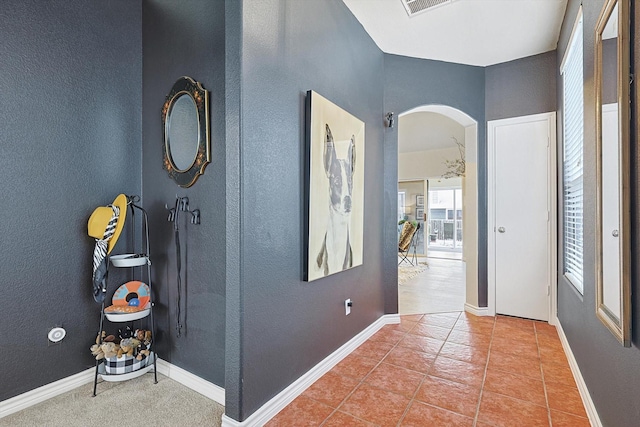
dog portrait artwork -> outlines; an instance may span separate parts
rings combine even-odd
[[[306,280],[310,281],[343,271],[362,264],[363,255],[364,179],[364,123],[311,90],[308,108],[309,153],[308,234]]]

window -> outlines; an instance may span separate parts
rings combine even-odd
[[[398,212],[397,217],[398,215],[398,221],[405,219],[405,192],[403,191],[399,191],[398,194]]]
[[[580,9],[561,68],[563,91],[563,235],[564,275],[583,294],[583,130],[584,126],[583,99],[583,46],[582,9]]]

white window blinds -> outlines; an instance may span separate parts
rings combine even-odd
[[[583,44],[582,11],[580,10],[562,66],[561,70],[563,86],[563,208],[564,274],[579,291],[583,294],[583,130],[584,126],[583,105]]]

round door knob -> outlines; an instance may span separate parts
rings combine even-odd
[[[506,233],[504,232],[506,231],[504,227],[499,227],[498,230],[498,232],[502,233]]]
[[[612,231],[612,235],[613,237],[617,237],[619,236],[619,232],[617,229]]]

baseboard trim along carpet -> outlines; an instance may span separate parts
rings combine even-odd
[[[488,307],[477,307],[472,305],[468,303],[464,303],[464,310],[469,313],[478,316],[490,316],[489,312]]]
[[[86,384],[93,382],[95,373],[95,366],[84,371],[24,393],[4,401],[0,402],[0,418],[4,417],[37,404]],[[162,359],[157,358],[157,368],[158,372],[183,385],[224,406],[225,404],[225,390],[220,387]]]
[[[400,316],[397,314],[390,314],[381,317],[327,357],[266,403],[244,421],[242,422],[237,421],[224,414],[222,418],[222,427],[246,427],[261,426],[265,424],[279,412],[290,403],[316,381],[359,346],[384,326],[388,324],[396,324],[400,323]]]
[[[582,375],[562,327],[560,322],[556,320],[556,326],[559,337],[566,355],[578,389],[587,413],[587,415],[592,427],[603,427],[594,404]]]
[[[166,376],[175,381],[184,385],[189,388],[218,403],[223,406],[225,405],[225,390],[221,387],[189,372],[162,359],[157,359],[157,369],[159,373]]]
[[[0,402],[0,419],[9,415],[27,408],[91,382],[93,382],[95,373],[95,366],[84,371],[45,385],[14,397]]]

